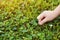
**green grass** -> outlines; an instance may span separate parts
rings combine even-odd
[[[0,3],[0,40],[59,40],[60,38],[60,17],[57,18],[51,22],[49,22],[43,25],[42,26],[38,25],[37,17],[42,11],[47,10],[53,10],[60,4],[60,0],[1,0]]]

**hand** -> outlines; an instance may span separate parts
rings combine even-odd
[[[51,21],[56,18],[59,14],[55,11],[46,11],[42,12],[37,18],[38,20],[38,24],[42,25],[47,22],[50,21]]]

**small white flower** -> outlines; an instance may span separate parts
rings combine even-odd
[[[51,27],[54,25],[50,24],[48,25]]]

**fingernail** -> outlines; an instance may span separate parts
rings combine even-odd
[[[39,25],[41,25],[43,24],[39,22]]]
[[[39,16],[36,18],[39,19]]]
[[[37,18],[38,20],[38,17]]]

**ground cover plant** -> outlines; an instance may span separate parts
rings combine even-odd
[[[47,10],[52,10],[57,7],[60,3],[60,0],[0,0],[0,40],[60,40],[60,17],[57,18],[51,22],[47,23],[43,25],[42,26],[38,25],[37,17],[42,11]]]

